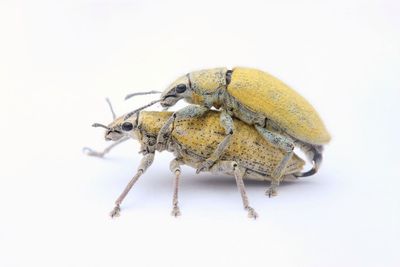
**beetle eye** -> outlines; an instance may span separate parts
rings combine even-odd
[[[121,126],[122,130],[125,131],[129,131],[133,129],[133,124],[129,122],[124,122]]]
[[[186,85],[184,84],[180,84],[176,86],[176,92],[179,93],[183,93],[186,89]]]

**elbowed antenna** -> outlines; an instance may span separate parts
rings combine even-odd
[[[129,94],[125,96],[125,100],[126,100],[132,97],[140,95],[154,94],[161,93],[161,92],[153,90],[145,92],[140,92]]]
[[[159,102],[163,100],[162,99],[158,99],[158,100],[153,101],[148,104],[137,109],[125,115],[124,120],[126,120],[136,113],[150,106],[154,105],[154,104]]]
[[[94,123],[93,125],[92,123],[92,127],[100,127],[104,128],[108,130],[110,130],[110,128],[102,124],[98,123]]]
[[[114,121],[116,119],[116,115],[113,108],[110,100],[108,99],[110,98],[106,98],[106,102],[107,102],[111,111],[113,118]]]

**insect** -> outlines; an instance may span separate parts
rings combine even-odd
[[[269,144],[258,134],[254,128],[234,118],[233,123],[236,130],[232,135],[232,139],[222,155],[208,171],[212,173],[226,173],[235,177],[237,186],[240,192],[244,208],[248,213],[248,217],[257,218],[257,213],[249,204],[243,178],[262,180],[270,180],[274,168],[284,154],[281,150]],[[208,111],[201,118],[195,117],[179,119],[175,120],[173,129],[168,133],[169,137],[165,139],[161,150],[171,151],[175,157],[170,164],[170,169],[175,176],[174,183],[173,206],[172,215],[177,216],[181,214],[178,204],[178,190],[181,171],[180,165],[187,165],[195,168],[210,156],[224,138],[225,132],[220,123],[220,111]],[[85,147],[85,150],[88,155],[101,157],[110,151],[112,147],[130,138],[138,140],[141,145],[141,152],[143,156],[137,172],[116,201],[114,209],[110,213],[111,217],[119,216],[121,203],[135,183],[153,162],[155,157],[157,136],[162,128],[173,113],[164,111],[160,112],[134,111],[115,119],[112,123],[107,126],[100,124],[96,124],[92,126],[106,128],[105,139],[116,142],[101,152],[97,152]],[[301,171],[305,163],[298,155],[293,155],[283,171],[285,179],[290,179]]]
[[[231,70],[220,68],[202,70],[189,73],[179,78],[168,87],[162,94],[159,101],[166,110],[182,99],[193,104],[175,112],[159,132],[157,143],[161,146],[170,127],[176,119],[180,119],[196,116],[200,117],[213,107],[221,110],[220,116],[222,125],[225,132],[225,137],[207,159],[201,163],[197,171],[205,170],[211,167],[223,154],[232,140],[234,133],[237,129],[233,122],[232,117],[238,118],[247,124],[252,125],[263,138],[271,144],[285,152],[276,167],[271,174],[272,182],[266,193],[270,197],[277,194],[277,189],[286,166],[292,157],[295,146],[299,147],[313,164],[312,169],[299,175],[308,176],[315,174],[318,170],[322,161],[323,145],[330,141],[330,136],[318,114],[309,102],[288,86],[268,73],[255,69],[238,67]]]

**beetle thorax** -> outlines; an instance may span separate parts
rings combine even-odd
[[[227,68],[216,68],[210,69],[197,71],[189,73],[190,84],[192,91],[192,98],[190,102],[197,104],[209,106],[215,105],[218,99],[218,95],[221,90],[225,90],[227,85],[226,80],[226,76]]]

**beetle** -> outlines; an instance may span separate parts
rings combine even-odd
[[[234,118],[233,123],[236,130],[229,145],[221,156],[208,171],[212,173],[226,173],[235,177],[237,186],[240,192],[244,208],[250,218],[256,218],[257,214],[249,203],[243,180],[245,178],[259,180],[270,180],[274,167],[280,160],[284,153],[279,149],[269,144],[258,134],[254,128]],[[177,216],[181,214],[178,204],[178,189],[181,170],[180,165],[186,165],[196,168],[211,155],[220,142],[224,139],[225,132],[220,123],[220,111],[209,111],[202,117],[183,118],[175,120],[174,125],[164,143],[161,150],[166,150],[173,153],[175,157],[170,164],[170,170],[175,174],[172,216]],[[85,151],[88,155],[102,157],[116,145],[130,138],[138,140],[141,145],[141,152],[143,156],[137,172],[116,201],[114,209],[110,213],[111,217],[119,216],[120,206],[123,200],[138,179],[153,162],[156,150],[156,141],[160,130],[173,113],[164,111],[157,112],[141,111],[134,111],[115,119],[112,123],[107,126],[97,123],[92,126],[106,128],[105,139],[115,142],[100,153],[85,147]],[[283,172],[285,179],[296,177],[306,163],[299,157],[294,154],[286,166]]]
[[[315,174],[318,170],[322,161],[323,145],[329,143],[331,137],[317,112],[307,100],[287,85],[268,73],[252,68],[237,67],[231,70],[220,68],[209,69],[191,72],[177,79],[163,92],[159,100],[162,106],[166,109],[176,104],[179,100],[183,99],[192,104],[174,113],[161,130],[156,141],[161,146],[168,130],[176,118],[181,118],[197,116],[201,116],[213,107],[221,110],[221,124],[225,131],[226,136],[216,149],[199,167],[197,171],[210,168],[221,156],[229,144],[236,129],[232,123],[231,117],[237,118],[249,125],[253,125],[259,134],[271,144],[285,152],[281,160],[273,171],[271,185],[265,193],[269,196],[275,196],[286,165],[292,156],[295,146],[299,147],[313,164],[312,169],[300,175],[304,177]]]

